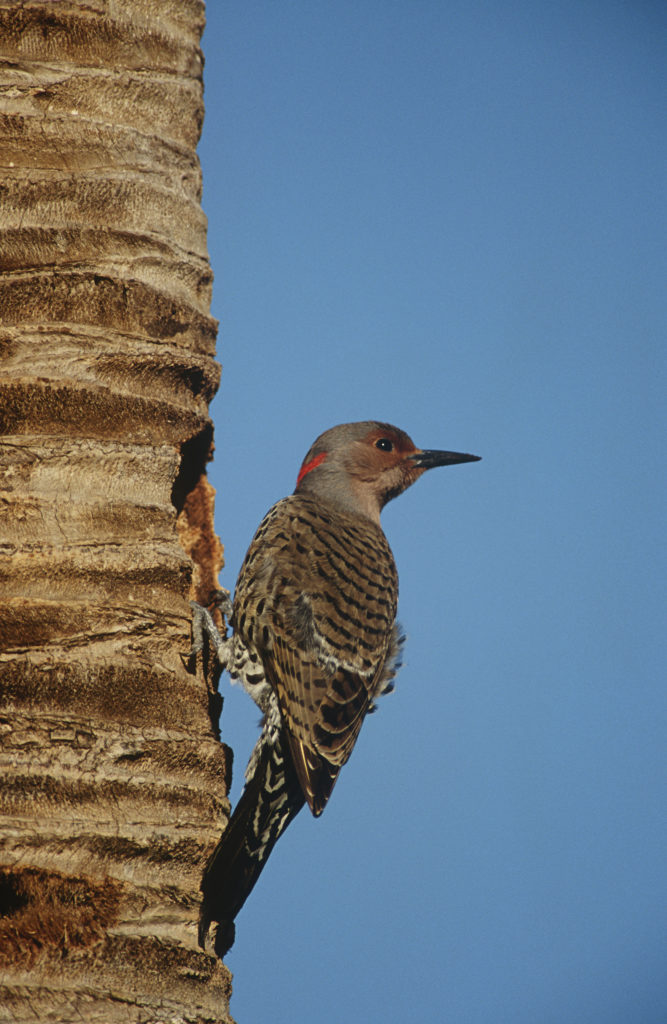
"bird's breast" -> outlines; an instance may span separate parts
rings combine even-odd
[[[274,634],[289,635],[296,646],[305,651],[320,647],[326,656],[338,658],[365,672],[372,669],[381,650],[385,649],[395,619],[398,587],[394,559],[383,532],[373,522],[343,514],[306,496],[294,494],[275,505],[263,519],[251,544],[238,579],[234,604],[234,627],[251,643],[269,648]]]

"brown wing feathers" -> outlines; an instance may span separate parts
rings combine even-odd
[[[235,600],[241,633],[246,621],[254,621],[253,642],[267,648],[261,652],[266,674],[277,695],[297,773],[313,814],[321,812],[331,792],[340,768],[348,759],[375,694],[376,682],[387,656],[396,609],[397,583],[393,558],[382,531],[371,522],[366,523],[328,509],[306,496],[294,495],[277,504],[267,518],[249,552],[247,562],[253,569],[252,586],[244,588],[242,570]],[[261,544],[261,564],[256,564],[255,544]]]

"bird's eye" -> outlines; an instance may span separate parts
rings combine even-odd
[[[386,438],[380,438],[375,442],[375,446],[382,451],[389,452],[393,451],[394,447],[394,443],[390,439]]]

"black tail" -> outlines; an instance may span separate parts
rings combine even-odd
[[[234,942],[235,933],[234,920],[253,888],[275,844],[305,802],[286,742],[280,737],[277,743],[269,743],[261,736],[258,746],[255,770],[247,783],[228,825],[207,866],[201,886],[203,894],[199,926],[199,944],[204,947],[211,922],[218,922],[214,946],[216,954],[222,958]]]

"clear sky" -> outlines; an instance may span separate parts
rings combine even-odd
[[[386,509],[382,518],[401,575],[400,616],[408,635],[407,657],[395,690],[368,721],[321,820],[302,813],[285,834],[237,923],[237,941],[227,960],[235,976],[232,1012],[241,1024],[400,1024],[410,1021],[468,1024],[664,1024],[667,1019],[667,721],[664,602],[664,422],[666,294],[665,217],[667,5],[657,0],[249,0],[210,2],[204,43],[206,120],[201,146],[223,379],[215,404],[217,527],[227,549],[222,584],[232,588],[249,540],[266,508],[293,489],[300,462],[317,434],[341,421],[382,418],[407,430],[417,445],[478,453],[483,462],[432,471]],[[258,711],[225,676],[224,739],[236,749],[234,800],[257,732]]]

